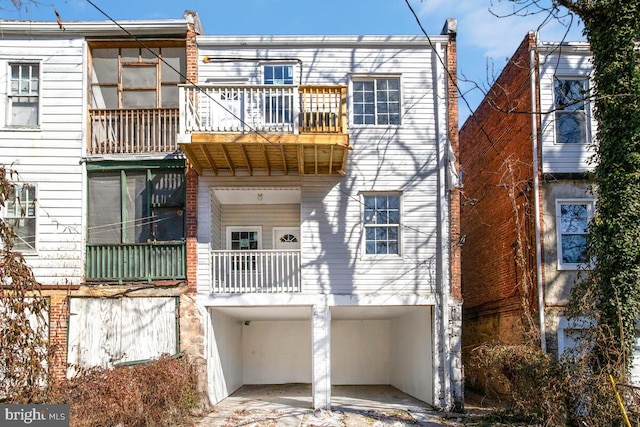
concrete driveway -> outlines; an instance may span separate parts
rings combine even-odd
[[[332,386],[332,409],[328,411],[312,411],[311,385],[305,384],[286,384],[284,385],[245,385],[229,397],[215,405],[212,411],[197,423],[197,427],[263,427],[300,427],[304,426],[343,427],[421,426],[425,427],[462,426],[460,415],[434,411],[429,405],[410,396],[391,386]]]

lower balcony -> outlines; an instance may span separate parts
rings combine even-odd
[[[181,280],[186,279],[186,246],[184,242],[163,242],[159,243],[117,244],[86,245],[86,267],[85,280],[89,282],[108,282],[171,280]]]
[[[300,250],[216,250],[211,252],[212,260],[212,293],[301,293],[301,264]]]

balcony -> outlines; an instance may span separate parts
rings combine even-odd
[[[179,110],[175,108],[152,108],[150,109],[95,109],[89,110],[90,129],[90,137],[87,151],[89,155],[163,153],[170,153],[178,150],[177,138]]]
[[[212,257],[212,293],[296,293],[301,292],[300,250],[215,250],[210,252]]]
[[[180,126],[179,145],[199,174],[205,169],[211,169],[215,175],[253,175],[257,172],[264,175],[279,174],[345,174],[349,144],[346,115],[346,86],[307,86],[275,85],[195,86],[182,85],[180,89]]]
[[[186,278],[186,247],[184,242],[160,242],[156,243],[86,245],[86,272],[85,277],[86,281],[130,281],[177,280]]]

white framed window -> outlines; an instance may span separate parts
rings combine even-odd
[[[587,249],[587,238],[589,230],[589,224],[593,216],[594,202],[592,199],[560,199],[556,201],[556,220],[558,263],[558,269],[565,270],[574,270],[579,268],[588,266]]]
[[[362,222],[364,230],[364,255],[400,255],[400,247],[401,197],[399,193],[371,193],[362,195]]]
[[[9,63],[10,75],[8,95],[7,122],[8,126],[23,127],[37,127],[39,124],[39,113],[40,67],[39,63]]]
[[[586,96],[588,90],[586,78],[564,78],[554,77],[554,95],[555,127],[556,143],[561,144],[584,144],[588,142],[588,121]]]
[[[294,99],[291,94],[278,93],[279,89],[265,95],[264,101],[265,105],[265,123],[274,124],[293,124],[293,103]],[[272,65],[263,65],[263,84],[268,85],[294,85],[294,66],[285,64],[274,64]]]
[[[566,354],[565,352],[584,350],[588,344],[585,339],[589,332],[588,330],[596,326],[596,323],[594,319],[589,317],[581,317],[569,319],[563,316],[558,317],[557,338],[558,351],[557,356],[559,358]]]
[[[257,259],[255,255],[244,251],[256,251],[262,249],[262,226],[228,226],[226,229],[226,242],[228,250],[238,251],[238,254],[233,256],[231,260],[231,270],[247,272],[255,272],[257,269]]]
[[[390,77],[368,78],[354,77],[352,80],[352,101],[353,123],[357,125],[400,125],[401,107],[400,79],[397,77]]]
[[[32,184],[14,184],[9,188],[4,215],[4,219],[14,232],[13,249],[20,252],[35,252],[36,248],[36,225],[37,221],[36,214],[36,186]]]

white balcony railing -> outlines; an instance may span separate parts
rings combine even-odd
[[[292,293],[301,292],[300,255],[300,250],[217,250],[212,252],[212,279],[211,293]]]
[[[346,133],[346,86],[306,86],[278,85],[193,86],[183,85],[180,89],[180,133],[217,132],[239,133],[260,132],[289,134],[302,133]]]

